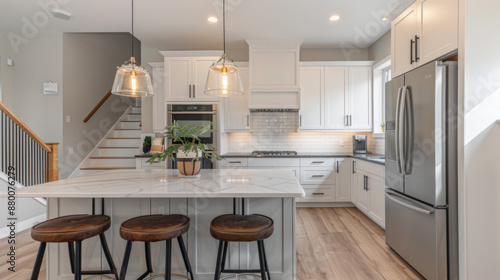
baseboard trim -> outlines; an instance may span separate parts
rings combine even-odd
[[[298,208],[302,208],[300,207],[306,208],[325,207],[356,207],[353,203],[349,202],[297,202],[296,204]]]
[[[16,228],[16,233],[23,231],[32,227],[36,224],[42,222],[46,220],[46,214],[43,214],[17,223]],[[7,237],[10,235],[10,230],[8,227],[4,227],[0,229],[0,239]]]

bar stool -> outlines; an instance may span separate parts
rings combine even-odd
[[[110,228],[110,217],[105,215],[71,215],[56,218],[45,221],[34,226],[31,231],[31,237],[35,240],[41,242],[37,255],[33,271],[32,270],[31,280],[36,280],[38,277],[47,243],[60,243],[67,242],[68,246],[71,270],[74,275],[74,279],[80,280],[82,275],[113,274],[118,280],[118,274],[110,253],[105,237],[104,232]],[[111,270],[101,271],[82,271],[81,264],[82,240],[99,235],[102,248],[109,266]],[[75,252],[74,243],[76,243],[76,255]]]
[[[120,231],[120,236],[127,241],[124,258],[120,272],[121,280],[125,280],[129,260],[132,247],[132,242],[137,241],[145,242],[145,251],[147,271],[140,276],[137,280],[143,280],[148,274],[152,273],[150,242],[166,241],[166,252],[165,279],[171,280],[171,259],[172,239],[177,238],[186,269],[190,275],[192,280],[194,280],[193,274],[182,236],[189,229],[190,223],[189,217],[182,215],[147,215],[130,219],[121,224]]]
[[[218,253],[214,280],[219,280],[222,273],[256,273],[260,272],[262,280],[266,280],[266,272],[267,274],[267,279],[271,280],[264,244],[264,240],[270,237],[274,230],[274,223],[272,219],[266,216],[254,214],[255,215],[243,215],[227,214],[216,217],[211,221],[210,232],[213,238],[219,240]],[[225,265],[227,253],[228,242],[257,242],[260,268],[259,270],[237,270],[225,269]]]

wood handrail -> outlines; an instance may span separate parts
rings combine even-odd
[[[40,145],[43,149],[49,153],[53,152],[52,151],[52,148],[40,139],[32,130],[17,117],[6,107],[4,103],[0,102],[0,110],[1,110],[11,119],[26,133]]]
[[[83,121],[85,123],[87,123],[92,117],[99,109],[104,103],[111,95],[112,94],[111,89],[105,96],[96,106],[88,115]]]

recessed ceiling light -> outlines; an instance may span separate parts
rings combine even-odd
[[[389,20],[388,19],[387,17],[384,17],[380,20],[385,21]]]
[[[218,22],[218,19],[215,17],[208,17],[207,20],[212,23],[214,23]]]
[[[339,15],[333,15],[329,17],[329,20],[332,21],[337,21],[341,18],[340,17]]]

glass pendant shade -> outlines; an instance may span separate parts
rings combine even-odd
[[[125,62],[122,66],[118,68],[112,88],[112,93],[116,95],[124,96],[129,97],[145,97],[154,95],[150,76],[148,72],[141,66],[136,62],[133,56],[130,61]]]
[[[216,62],[210,67],[205,88],[205,94],[215,96],[225,97],[245,94],[241,80],[239,71],[236,65],[231,61],[226,59],[224,54],[221,59]]]

